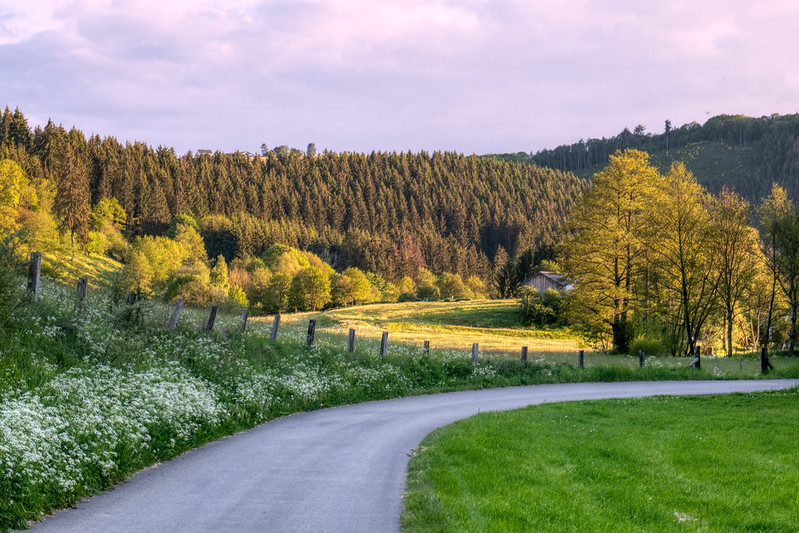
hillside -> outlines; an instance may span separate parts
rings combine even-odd
[[[0,118],[0,159],[17,162],[31,182],[54,192],[54,210],[60,219],[77,210],[89,212],[103,199],[116,198],[127,216],[125,235],[161,235],[175,215],[189,215],[199,222],[209,257],[257,256],[276,242],[312,251],[339,270],[352,266],[379,273],[394,281],[423,267],[437,273],[446,271],[489,279],[493,273],[495,256],[500,248],[513,256],[539,243],[552,240],[566,216],[572,201],[583,187],[581,180],[561,171],[452,153],[304,153],[297,150],[274,150],[257,157],[239,152],[177,155],[172,149],[91,136],[75,129],[69,131],[52,123],[31,130],[22,112],[6,110]],[[85,235],[88,217],[71,216],[68,226],[75,236]]]
[[[647,151],[652,157],[652,162],[662,169],[667,169],[673,161],[682,161],[712,193],[717,193],[725,184],[752,202],[757,202],[768,193],[773,182],[779,183],[795,198],[799,197],[799,114],[787,115],[775,115],[757,118],[735,115],[721,115],[710,118],[703,125],[693,122],[674,129],[668,121],[663,133],[656,134],[646,133],[643,127],[638,125],[633,132],[626,128],[618,135],[608,138],[580,140],[575,143],[528,154],[523,153],[499,154],[492,156],[500,160],[531,163],[543,167],[572,173],[586,179],[605,166],[609,155],[620,149],[633,148]]]

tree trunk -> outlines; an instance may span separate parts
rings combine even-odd
[[[789,345],[788,356],[793,357],[795,354],[795,349],[797,337],[797,330],[796,326],[797,322],[797,307],[799,306],[799,302],[795,300],[791,304],[790,332],[789,339]]]
[[[613,346],[618,353],[627,353],[629,350],[629,334],[627,321],[621,317],[617,317],[612,324]]]
[[[733,318],[733,312],[731,309],[727,309],[726,320],[726,350],[727,356],[732,356],[732,340]]]

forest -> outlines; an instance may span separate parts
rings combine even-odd
[[[350,300],[371,302],[379,294],[394,299],[406,291],[425,298],[493,293],[493,275],[512,258],[542,247],[551,246],[574,198],[585,184],[570,173],[454,153],[338,153],[262,148],[262,155],[220,152],[177,155],[172,149],[90,135],[50,123],[31,129],[22,111],[6,108],[0,119],[0,159],[3,163],[5,233],[25,231],[24,247],[53,253],[63,248],[111,255],[126,264],[122,287],[147,295],[186,295],[200,302],[213,298],[213,286],[229,294],[228,269],[238,302],[242,291],[254,296],[276,273],[294,277],[303,269],[320,267],[328,278],[334,272],[369,275],[373,295]],[[280,304],[262,307],[274,310],[285,308],[287,279],[282,279]],[[207,288],[191,296],[174,284]],[[317,307],[306,302],[295,309]]]
[[[776,114],[757,118],[740,115],[722,115],[711,117],[703,125],[693,121],[676,128],[666,119],[662,133],[647,132],[645,126],[639,125],[631,130],[626,128],[616,136],[582,139],[575,143],[529,153],[499,154],[492,156],[502,160],[522,162],[573,173],[579,177],[587,179],[607,165],[610,156],[619,150],[636,149],[650,153],[653,164],[663,172],[667,172],[674,161],[681,161],[711,193],[719,193],[724,186],[730,187],[750,202],[756,202],[768,195],[773,181],[782,185],[793,198],[799,194],[799,114],[785,115]]]
[[[316,253],[338,270],[352,266],[379,273],[394,281],[422,266],[436,272],[450,271],[462,275],[490,276],[497,253],[514,256],[540,242],[551,241],[583,184],[572,175],[557,171],[451,153],[324,153],[312,156],[296,151],[271,151],[264,157],[221,153],[176,155],[172,149],[89,136],[74,128],[68,131],[50,122],[43,128],[30,129],[22,112],[6,109],[0,120],[0,157],[17,163],[32,183],[47,183],[57,200],[70,195],[70,210],[77,214],[66,223],[79,241],[88,239],[89,213],[101,200],[115,198],[126,215],[124,230],[130,236],[163,234],[174,216],[187,215],[209,227],[203,234],[210,257],[258,256],[272,244],[280,243]],[[56,200],[53,213],[62,220],[66,209]]]

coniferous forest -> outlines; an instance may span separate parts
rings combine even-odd
[[[273,244],[282,244],[313,252],[338,270],[356,266],[394,281],[423,267],[435,273],[452,272],[465,277],[475,275],[488,282],[493,274],[498,252],[500,261],[553,239],[583,183],[572,174],[523,164],[451,153],[315,153],[295,150],[272,150],[259,157],[243,153],[178,154],[172,149],[90,135],[49,122],[45,127],[30,128],[22,111],[6,109],[0,120],[0,159],[16,161],[31,183],[48,184],[54,197],[53,210],[61,226],[67,226],[73,239],[87,241],[92,211],[103,199],[115,199],[126,215],[123,229],[129,236],[162,235],[174,216],[187,215],[198,221],[209,258],[258,256]]]

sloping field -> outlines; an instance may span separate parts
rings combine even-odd
[[[345,344],[349,329],[355,329],[357,341],[379,342],[383,332],[388,332],[390,345],[402,344],[404,348],[413,347],[422,348],[424,341],[429,341],[431,349],[470,350],[473,343],[478,343],[480,352],[518,357],[523,346],[527,346],[531,358],[537,353],[575,357],[579,347],[578,337],[565,330],[537,330],[524,327],[519,323],[516,300],[475,300],[455,302],[417,302],[367,305],[339,309],[318,313],[302,313],[281,316],[280,335],[305,336],[310,318],[317,320],[316,341]],[[271,322],[274,317],[262,317],[255,320]]]

